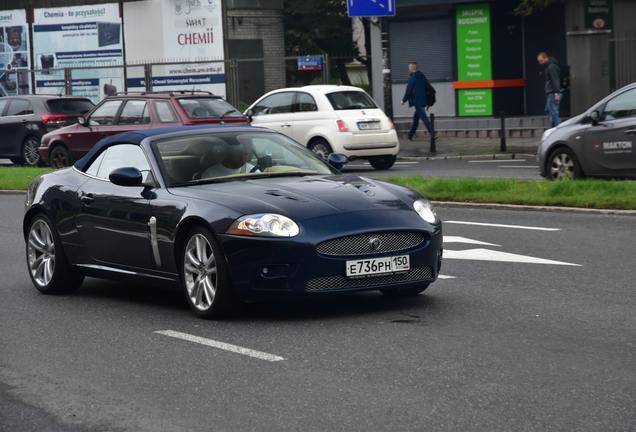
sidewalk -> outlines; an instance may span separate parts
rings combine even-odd
[[[421,158],[492,158],[513,159],[521,155],[525,157],[536,155],[538,146],[541,138],[506,138],[506,152],[501,152],[501,140],[497,138],[467,138],[439,136],[435,144],[436,153],[431,153],[431,143],[427,132],[424,136],[419,130],[412,142],[403,137],[403,132],[398,132],[400,147],[398,159]]]

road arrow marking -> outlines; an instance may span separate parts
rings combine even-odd
[[[444,249],[443,259],[473,260],[484,261],[509,262],[520,263],[545,264],[556,265],[581,266],[581,265],[532,257],[521,255],[479,248],[460,251],[455,251]]]
[[[487,246],[495,246],[500,247],[500,245],[484,242],[463,237],[459,236],[443,236],[443,242],[444,244],[449,243],[460,243],[480,245]]]

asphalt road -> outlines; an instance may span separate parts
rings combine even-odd
[[[467,158],[429,159],[416,158],[406,159],[399,159],[390,170],[375,170],[366,160],[355,160],[347,164],[342,172],[371,177],[407,176],[418,175],[426,177],[455,178],[469,177],[480,178],[513,178],[523,180],[541,180],[538,163],[535,157],[521,157],[517,159],[471,159]]]
[[[0,431],[385,431],[573,431],[636,430],[636,298],[634,294],[636,218],[628,216],[439,208],[445,235],[444,277],[413,299],[389,299],[376,292],[308,300],[253,303],[239,320],[208,322],[193,317],[181,292],[88,279],[76,294],[61,296],[40,295],[27,277],[20,226],[23,196],[0,194],[0,272]]]

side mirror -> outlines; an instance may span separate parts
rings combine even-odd
[[[87,123],[85,117],[78,117],[77,120],[79,124],[83,126],[87,126]]]
[[[109,180],[114,184],[121,186],[141,186],[143,183],[143,177],[141,172],[137,168],[131,167],[125,167],[123,168],[118,168],[112,171],[109,175]]]
[[[599,124],[600,119],[600,115],[598,111],[596,110],[595,110],[590,114],[590,118],[592,121],[592,125],[595,126]]]
[[[251,122],[253,121],[253,117],[254,113],[252,109],[248,109],[244,114],[247,116],[249,121]]]
[[[340,170],[348,163],[348,159],[347,158],[344,154],[336,153],[331,153],[328,157],[328,163],[335,168],[335,169]]]

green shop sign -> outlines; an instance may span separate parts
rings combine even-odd
[[[490,9],[488,3],[465,5],[456,7],[458,81],[483,81],[492,79],[491,56]],[[492,115],[492,89],[475,89],[463,90],[458,90],[459,110],[459,116],[485,116]]]

